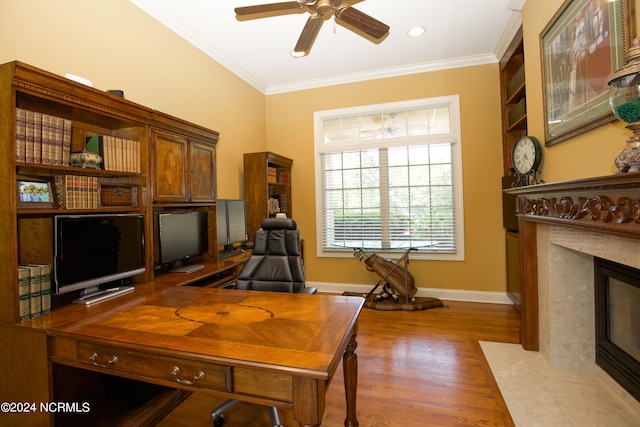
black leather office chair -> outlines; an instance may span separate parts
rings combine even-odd
[[[236,282],[236,289],[316,294],[317,288],[305,286],[305,276],[301,253],[300,240],[300,232],[295,221],[289,218],[271,218],[262,220],[260,229],[255,232],[252,254],[240,273]],[[223,411],[239,402],[236,400],[228,400],[213,410],[211,414],[214,427],[221,427],[224,423]],[[276,407],[268,407],[272,427],[282,427]]]
[[[305,288],[305,276],[301,253],[300,240],[300,233],[294,220],[290,218],[268,218],[261,221],[261,229],[255,232],[254,245],[251,256],[239,274],[236,284],[237,289],[299,293],[316,293],[315,288]]]

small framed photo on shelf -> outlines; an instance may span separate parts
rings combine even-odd
[[[54,200],[53,187],[51,183],[51,179],[47,179],[30,177],[18,176],[16,188],[18,199],[17,207],[28,209],[40,209],[53,208],[54,206]]]

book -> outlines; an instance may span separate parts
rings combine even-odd
[[[71,149],[72,131],[72,121],[68,119],[63,119],[63,137],[62,144],[63,142],[62,151],[62,155],[61,164],[64,166],[69,166]]]
[[[24,109],[16,108],[16,118],[15,141],[16,155],[15,157],[17,161],[24,162],[26,161],[26,112]]]
[[[28,269],[29,273],[29,297],[30,319],[38,318],[41,314],[42,306],[41,285],[42,287],[41,276],[41,267],[32,265],[22,265],[18,267]]]
[[[91,183],[91,209],[95,209],[99,207],[98,201],[99,185],[98,177],[90,177]]]
[[[99,207],[98,203],[99,183],[98,177],[71,175],[56,175],[54,178],[58,206],[62,209],[94,209]]]
[[[63,140],[64,132],[64,119],[59,117],[54,117],[53,122],[53,137],[52,164],[55,165],[62,165]]]
[[[113,139],[114,143],[115,159],[115,171],[124,171],[124,155],[123,157],[124,150],[123,139],[114,137]]]
[[[268,167],[267,171],[268,175],[267,179],[268,183],[277,183],[278,181],[278,176],[277,178],[278,173],[277,168],[273,167]]]
[[[41,163],[49,165],[53,162],[52,156],[53,138],[53,117],[49,115],[44,114],[42,118],[42,132],[41,145],[42,143],[41,152]]]
[[[45,315],[51,313],[51,280],[52,264],[30,264],[29,267],[35,267],[39,269],[40,277],[40,290],[41,304],[40,315]]]
[[[33,163],[34,161],[34,112],[27,110],[25,113],[25,161],[28,163]]]
[[[53,177],[56,190],[57,204],[60,209],[74,209],[75,207],[73,181],[73,175],[57,175]]]
[[[32,163],[51,165],[68,165],[71,148],[72,130],[72,121],[64,118],[52,116],[47,114],[16,108],[16,160]]]
[[[33,163],[41,164],[42,155],[42,120],[43,116],[41,113],[35,112],[33,114],[33,131],[32,129],[33,137]]]
[[[19,320],[20,322],[28,320],[31,318],[30,295],[30,269],[23,267],[18,267],[18,277],[19,311]]]

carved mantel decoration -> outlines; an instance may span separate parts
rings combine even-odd
[[[525,220],[551,223],[586,228],[590,230],[629,237],[640,238],[640,173],[632,173],[580,180],[537,185],[528,187],[507,190],[510,194],[517,194],[516,213]]]
[[[517,197],[516,210],[519,221],[520,248],[521,322],[521,345],[527,350],[538,350],[538,304],[537,237],[536,227],[538,223],[584,229],[588,231],[640,240],[640,172],[635,172],[579,180],[550,183],[508,189],[504,191]]]

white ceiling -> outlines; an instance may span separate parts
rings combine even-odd
[[[390,26],[389,36],[380,43],[375,44],[330,20],[326,20],[308,56],[295,59],[290,56],[308,17],[308,13],[292,14],[240,21],[236,19],[234,7],[274,3],[287,0],[129,0],[134,4],[215,60],[265,94],[272,94],[343,83],[495,62],[499,60],[521,23],[520,11],[526,0],[375,0],[353,1],[354,7]],[[406,35],[407,30],[416,24],[425,27],[427,33],[417,38],[411,38]]]

